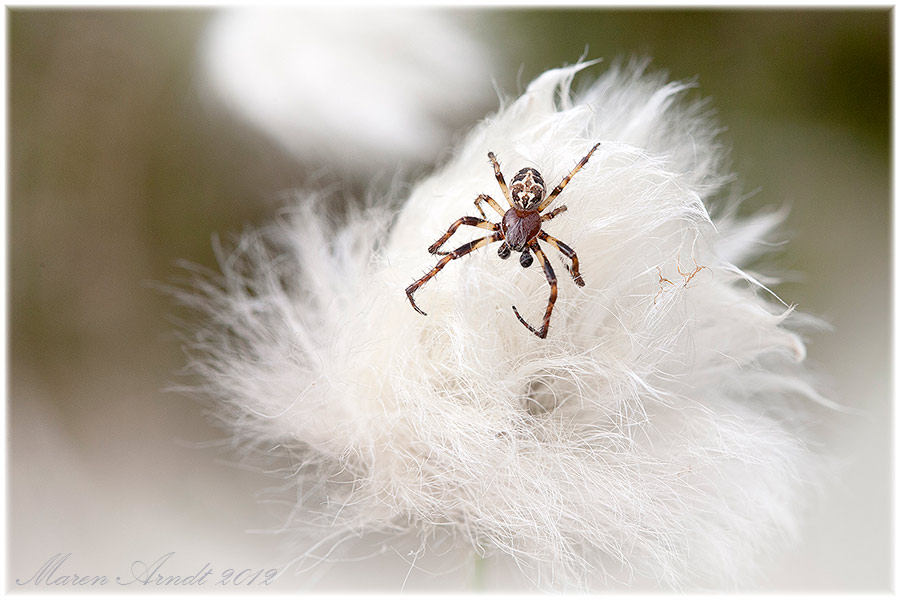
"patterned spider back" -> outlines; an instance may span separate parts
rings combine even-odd
[[[544,182],[539,172],[533,168],[523,168],[515,175],[510,184],[509,188],[512,201],[520,208],[524,210],[532,210],[540,203],[544,196],[545,191]]]

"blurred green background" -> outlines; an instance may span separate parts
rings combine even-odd
[[[208,552],[265,553],[267,540],[246,541],[242,529],[272,525],[257,516],[253,495],[265,479],[215,462],[219,451],[172,443],[219,439],[194,402],[162,392],[183,362],[170,318],[179,310],[147,284],[179,276],[178,259],[215,267],[210,238],[270,220],[291,187],[336,182],[353,198],[381,185],[300,163],[255,129],[203,99],[197,83],[196,45],[211,12],[195,10],[17,10],[8,11],[9,251],[9,499],[11,576],[58,551],[78,551],[109,561],[132,547],[116,532],[133,523],[163,549],[179,536],[204,538]],[[648,56],[674,79],[697,79],[700,96],[711,99],[742,191],[755,192],[747,208],[787,204],[793,207],[784,231],[790,242],[767,266],[800,275],[776,289],[785,300],[829,321],[835,330],[812,339],[809,359],[830,376],[840,401],[865,411],[865,417],[850,416],[828,445],[847,457],[848,467],[804,529],[804,545],[769,572],[759,589],[886,589],[890,584],[890,430],[891,14],[890,10],[566,10],[454,10],[451,15],[483,43],[495,62],[497,87],[512,96],[543,70],[588,57]],[[396,165],[408,182],[428,171],[433,158],[416,165]],[[397,582],[384,570],[385,589],[396,589],[406,573],[405,562]],[[54,509],[61,492],[69,496],[68,508]],[[213,511],[214,522],[195,518]],[[469,126],[485,115],[472,112]]]

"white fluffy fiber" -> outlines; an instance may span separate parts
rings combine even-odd
[[[424,540],[443,532],[479,551],[509,553],[538,587],[587,588],[607,582],[653,581],[664,587],[730,586],[748,581],[761,559],[795,531],[806,485],[817,476],[819,461],[804,438],[816,393],[809,381],[796,316],[734,263],[758,255],[776,219],[770,214],[742,221],[729,214],[715,225],[706,207],[727,192],[722,150],[702,104],[684,101],[686,86],[632,65],[609,69],[581,93],[571,94],[570,84],[579,66],[548,71],[532,83],[524,94],[477,127],[441,170],[415,185],[398,216],[376,206],[333,223],[316,194],[301,194],[295,207],[271,227],[247,234],[232,254],[222,256],[222,277],[200,281],[184,298],[205,312],[205,320],[191,343],[192,367],[202,378],[201,388],[239,440],[260,448],[288,449],[297,469],[287,476],[299,499],[296,523],[316,526],[324,545],[365,532],[414,532]],[[458,216],[477,214],[472,200],[484,192],[504,203],[486,155],[495,152],[508,179],[524,165],[540,169],[549,189],[597,142],[603,144],[558,199],[569,211],[545,224],[546,230],[578,251],[586,287],[576,288],[554,249],[545,248],[559,276],[559,297],[546,341],[525,330],[512,313],[513,303],[533,324],[540,324],[549,289],[537,262],[529,270],[498,258],[495,245],[451,263],[415,296],[428,317],[413,312],[403,289],[436,263],[426,249]],[[463,227],[448,244],[449,249],[487,232]]]

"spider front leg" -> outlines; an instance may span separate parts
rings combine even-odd
[[[546,241],[572,261],[572,266],[565,265],[567,269],[572,276],[576,285],[583,287],[585,283],[579,271],[579,263],[576,252],[566,244],[542,231],[538,235],[539,239]]]
[[[446,233],[427,249],[430,254],[445,255],[450,254],[447,252],[440,252],[439,249],[453,234],[460,226],[465,225],[496,231],[499,229],[499,225],[493,223],[488,221],[469,216],[466,216],[459,219],[452,224]]]
[[[482,201],[486,202],[502,217],[505,213],[497,202],[490,196],[485,194],[481,194],[475,199],[474,203],[476,207],[482,215],[483,218],[486,219],[486,215],[483,210],[481,206]]]
[[[546,338],[551,314],[556,300],[558,291],[557,286],[557,279],[553,269],[537,242],[534,241],[529,244],[529,247],[537,258],[543,269],[551,290],[547,308],[544,315],[542,327],[538,330],[533,327],[522,318],[515,306],[512,307],[516,316],[523,325],[533,333],[542,339]]]
[[[406,294],[413,308],[422,315],[427,315],[415,303],[413,296],[417,289],[433,277],[452,260],[459,258],[477,249],[504,238],[501,232],[497,232],[492,235],[481,238],[465,244],[443,256],[431,271],[421,278],[406,288]]]

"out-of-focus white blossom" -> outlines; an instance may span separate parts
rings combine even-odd
[[[294,470],[285,476],[299,491],[296,524],[309,526],[324,548],[364,532],[416,532],[426,542],[442,532],[481,551],[507,553],[541,587],[593,587],[607,581],[652,581],[664,587],[728,586],[749,580],[762,559],[795,531],[807,486],[822,474],[821,459],[808,448],[808,424],[821,399],[804,365],[803,321],[734,263],[756,255],[778,221],[770,214],[742,220],[729,213],[716,224],[709,207],[730,205],[723,151],[703,104],[684,100],[687,87],[633,65],[612,68],[579,94],[569,92],[577,67],[549,71],[534,81],[523,95],[476,127],[445,166],[415,186],[398,216],[377,205],[334,224],[310,192],[285,217],[268,228],[246,234],[234,253],[222,256],[223,276],[199,281],[183,298],[203,311],[205,319],[191,347],[193,369],[202,378],[201,391],[216,401],[215,412],[243,443],[289,451]],[[486,155],[495,152],[508,179],[525,165],[539,169],[550,189],[598,142],[602,145],[556,201],[569,211],[544,224],[547,231],[577,250],[586,287],[575,287],[555,249],[545,248],[559,276],[559,297],[545,341],[523,328],[510,309],[514,303],[528,320],[538,324],[549,294],[541,269],[498,259],[495,245],[452,262],[416,294],[426,318],[411,309],[403,289],[436,262],[425,250],[460,215],[476,215],[473,199],[484,192],[504,203]],[[484,234],[484,230],[458,231],[448,249]]]
[[[300,159],[367,175],[384,168],[396,169],[398,163],[429,163],[450,143],[454,130],[496,101],[491,83],[496,65],[477,40],[449,13],[408,9],[372,10],[357,7],[337,10],[320,8],[293,10],[232,9],[217,14],[209,24],[199,51],[206,81],[223,103],[274,139]]]

